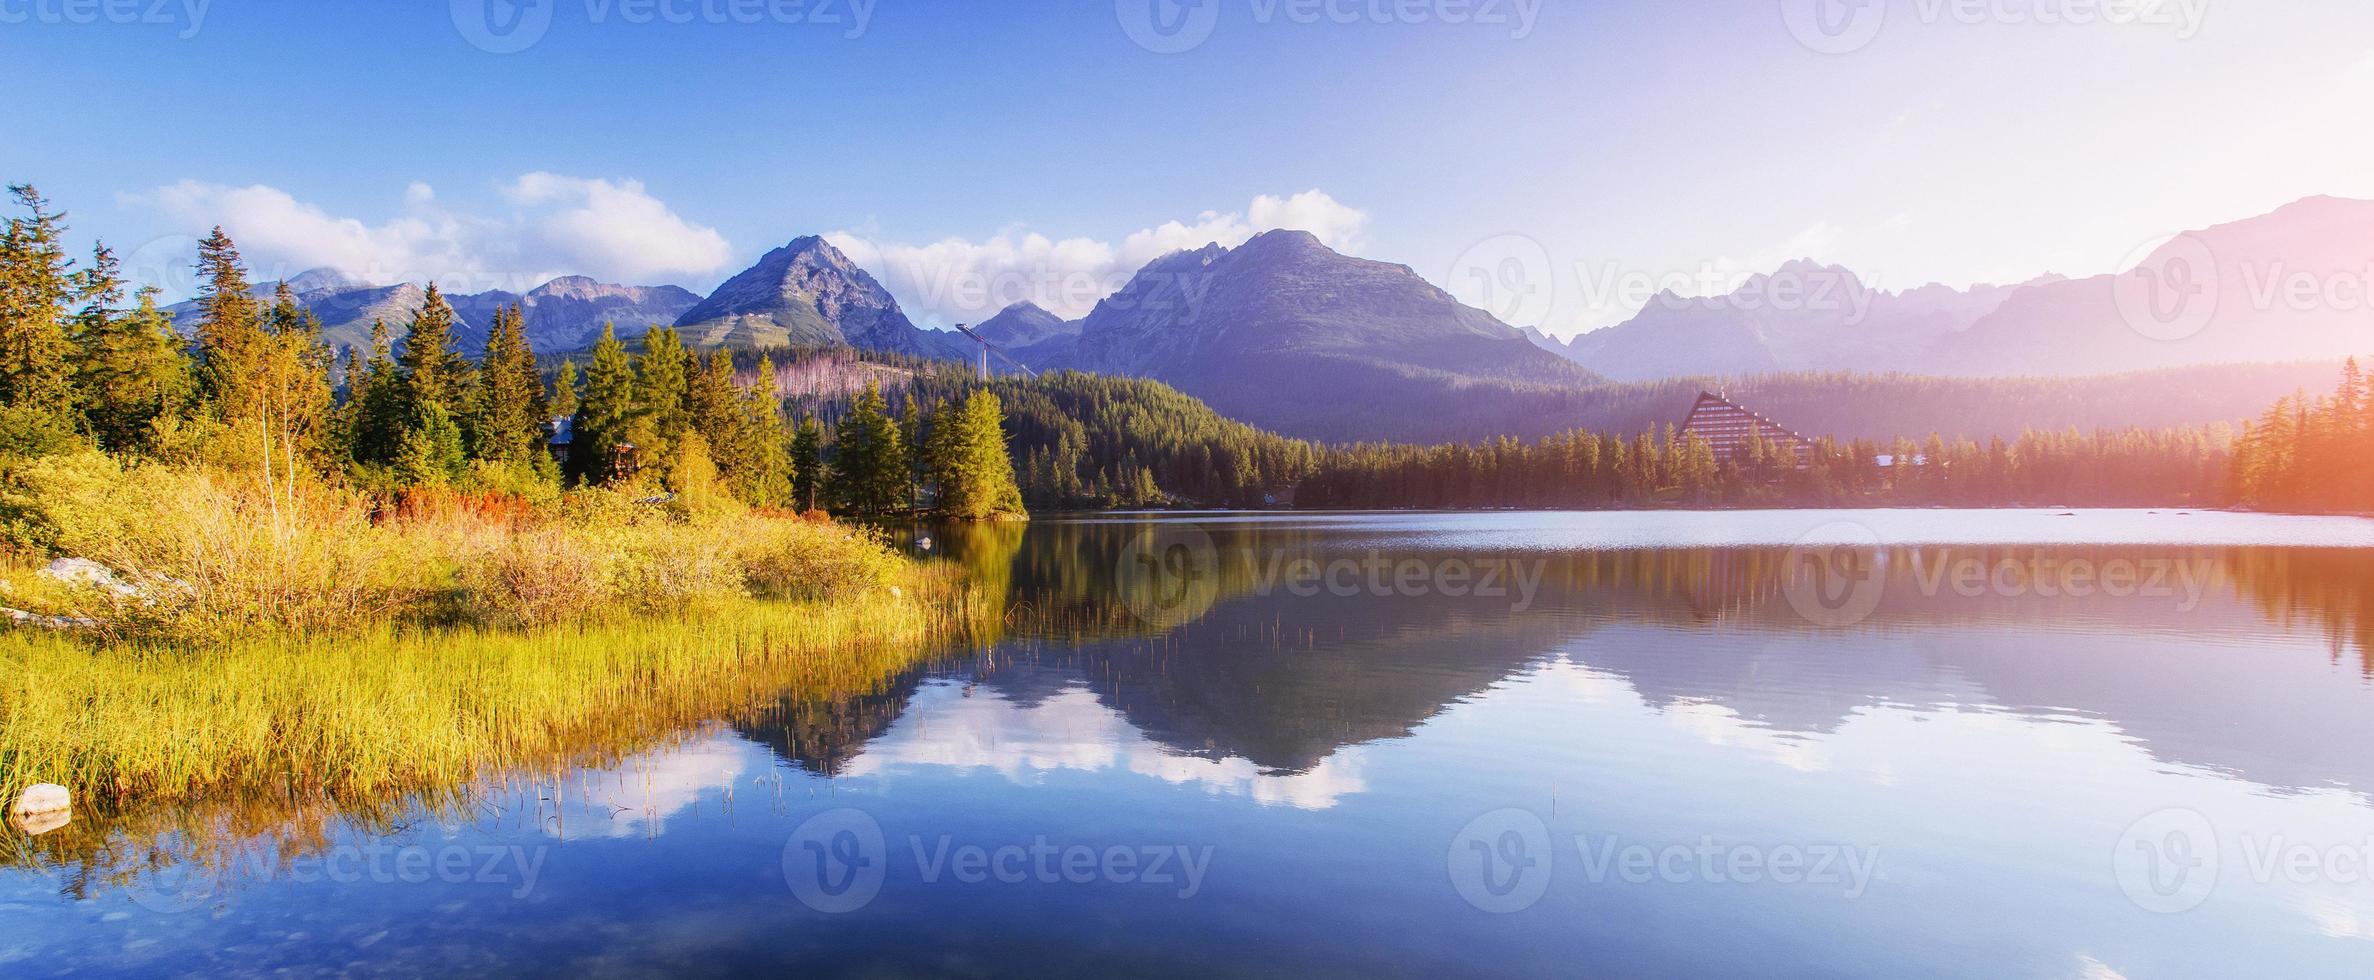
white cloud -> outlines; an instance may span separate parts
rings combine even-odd
[[[325,266],[376,283],[435,280],[454,293],[494,288],[523,291],[559,275],[576,273],[634,285],[707,277],[730,266],[732,248],[716,230],[689,223],[651,195],[640,182],[573,177],[539,172],[523,175],[500,189],[505,212],[482,215],[447,205],[430,185],[416,181],[405,188],[399,212],[378,222],[332,214],[281,189],[264,185],[238,187],[187,180],[124,199],[125,204],[150,209],[158,223],[194,237],[219,224],[236,242],[260,281]],[[132,274],[175,291],[177,269],[131,269]],[[177,255],[178,262],[194,261],[194,255]]]
[[[1215,243],[1231,248],[1264,231],[1287,228],[1308,231],[1336,250],[1357,252],[1364,244],[1369,215],[1315,189],[1285,197],[1261,195],[1239,212],[1206,211],[1189,220],[1175,220],[1129,233],[1116,243],[1089,238],[1054,239],[1018,226],[977,241],[954,237],[923,245],[887,241],[865,231],[843,229],[823,236],[882,281],[913,317],[931,323],[979,322],[1014,302],[1029,300],[1067,319],[1085,315],[1097,301],[1120,289],[1139,268],[1160,255]]]

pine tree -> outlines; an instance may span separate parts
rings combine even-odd
[[[827,493],[838,511],[856,515],[879,515],[899,510],[905,505],[909,486],[905,469],[907,464],[897,425],[887,414],[887,407],[878,386],[870,383],[835,429],[835,453]]]
[[[194,389],[190,368],[179,337],[172,330],[170,316],[158,309],[154,287],[140,289],[135,310],[125,311],[114,308],[123,295],[118,263],[109,249],[97,245],[82,291],[87,303],[76,317],[73,337],[75,348],[74,381],[86,426],[102,447],[114,451],[145,451],[150,445],[158,421],[178,418],[187,408]]]
[[[930,481],[939,489],[938,510],[943,516],[970,521],[1026,515],[1002,427],[1004,414],[1000,398],[988,390],[976,390],[958,407],[944,407],[934,416],[934,430],[947,429],[941,436],[941,451],[933,454],[938,470]],[[1132,460],[1124,466],[1123,473],[1134,488],[1128,495],[1137,504],[1150,494],[1151,474]]]
[[[665,459],[672,453],[674,441],[691,427],[691,415],[687,402],[689,387],[689,354],[675,328],[654,326],[643,336],[641,353],[635,360],[635,395],[640,416],[649,423],[649,444],[640,450],[650,458]]]
[[[436,487],[446,485],[462,476],[466,462],[461,430],[440,402],[430,401],[421,406],[416,422],[405,430],[394,464],[396,478],[408,486]]]
[[[573,359],[565,359],[559,367],[546,410],[552,418],[572,417],[578,409],[579,388],[581,383],[579,371]]]
[[[746,470],[737,476],[736,493],[750,504],[766,507],[783,507],[793,503],[795,471],[792,455],[792,440],[785,427],[772,359],[762,355],[757,363],[757,377],[753,384],[741,393],[740,406],[747,458]]]
[[[545,421],[544,392],[531,347],[524,334],[524,315],[517,305],[497,309],[479,369],[479,392],[474,404],[477,415],[471,427],[478,458],[505,464],[532,463],[542,452]]]
[[[357,463],[369,465],[392,465],[401,445],[406,424],[405,392],[392,354],[389,330],[383,321],[374,321],[370,335],[368,360],[354,365],[350,356],[348,404],[344,407],[346,439],[350,456]]]
[[[13,185],[8,189],[27,216],[10,218],[0,236],[0,406],[11,414],[11,429],[23,426],[63,432],[74,409],[70,341],[64,319],[66,306],[81,291],[62,243],[64,215],[48,211],[48,202],[30,185]]]
[[[594,346],[578,409],[573,421],[568,471],[571,477],[582,484],[602,484],[617,475],[620,451],[630,442],[631,431],[639,417],[637,406],[637,377],[624,345],[616,339],[613,328],[608,323]]]
[[[455,314],[433,281],[428,285],[422,302],[408,325],[403,350],[397,357],[403,384],[407,414],[416,424],[426,418],[425,408],[432,403],[447,410],[449,416],[464,403],[464,394],[470,383],[468,363],[454,347]]]
[[[244,266],[234,243],[218,225],[199,245],[200,294],[196,301],[199,319],[197,330],[200,354],[202,391],[218,415],[229,421],[249,414],[254,363],[261,355],[261,310],[250,289]]]
[[[752,458],[754,446],[748,431],[748,419],[743,409],[741,392],[735,384],[731,356],[722,350],[697,356],[693,362],[694,370],[688,382],[686,401],[690,430],[702,436],[708,454],[726,485],[738,493],[754,472],[756,464]]]
[[[792,479],[792,506],[802,512],[817,510],[821,502],[821,489],[827,480],[822,457],[823,428],[814,416],[804,416],[795,430],[790,453],[790,475]]]

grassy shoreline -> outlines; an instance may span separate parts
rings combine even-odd
[[[966,631],[971,595],[945,570],[916,567],[899,587],[858,597],[809,601],[748,600],[669,615],[632,617],[527,631],[381,628],[347,635],[255,637],[213,648],[125,647],[68,635],[12,630],[0,636],[0,793],[9,796],[33,782],[59,782],[77,793],[77,808],[184,801],[214,794],[256,792],[327,798],[370,797],[465,783],[506,769],[554,765],[659,736],[788,690],[857,691],[924,657],[936,644]]]

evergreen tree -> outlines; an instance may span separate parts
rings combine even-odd
[[[416,422],[405,430],[394,464],[395,476],[405,485],[427,487],[444,486],[460,478],[467,463],[461,430],[441,403],[430,401],[421,406]]]
[[[858,515],[876,515],[894,512],[906,506],[908,486],[906,462],[897,424],[890,418],[878,386],[870,383],[835,429],[835,454],[826,493],[840,512]]]
[[[62,245],[63,215],[48,211],[48,202],[30,185],[13,185],[8,189],[27,216],[10,218],[0,236],[0,408],[11,414],[10,428],[27,427],[63,432],[70,423],[74,391],[69,357],[72,347],[64,320],[66,306],[82,291]]]
[[[635,361],[636,382],[635,393],[639,413],[649,426],[648,444],[640,450],[652,458],[664,459],[671,455],[674,441],[691,427],[691,415],[688,404],[689,384],[689,354],[675,328],[654,326],[646,333],[642,342],[642,351]]]
[[[426,407],[432,404],[445,408],[449,416],[464,404],[464,394],[470,384],[468,363],[454,347],[455,314],[433,281],[428,285],[422,302],[408,326],[402,352],[397,356],[408,417],[416,424],[426,422]]]
[[[991,391],[977,390],[958,407],[945,407],[935,413],[933,429],[941,444],[934,461],[937,468],[931,481],[938,489],[938,510],[943,516],[971,520],[1024,516],[1026,512],[1015,476],[1002,425],[1004,415],[1001,400]],[[1138,497],[1151,492],[1151,474],[1133,463],[1123,469],[1131,482],[1145,484],[1130,495]]]
[[[348,402],[344,409],[346,437],[351,458],[358,463],[370,465],[392,465],[401,446],[406,426],[406,404],[403,384],[391,351],[390,333],[384,321],[374,321],[370,336],[368,359],[357,366],[350,355]]]
[[[76,318],[74,379],[86,426],[102,447],[112,451],[146,451],[160,420],[175,420],[186,411],[194,390],[190,367],[169,316],[156,307],[156,289],[147,286],[139,291],[136,308],[127,312],[113,308],[122,298],[122,284],[114,256],[103,245],[97,247],[83,292],[88,302]]]
[[[471,428],[478,458],[505,464],[533,463],[543,452],[545,417],[543,384],[535,366],[533,351],[525,336],[523,312],[517,305],[497,308],[479,369],[479,393],[475,401],[477,416]]]
[[[573,479],[584,484],[604,483],[615,476],[621,448],[630,442],[631,431],[640,416],[637,407],[637,377],[624,345],[616,339],[613,328],[607,324],[592,350],[590,364],[572,426],[573,441],[570,449],[568,472]]]
[[[747,463],[744,471],[737,476],[736,493],[750,504],[766,507],[783,507],[793,504],[795,471],[792,456],[792,438],[786,430],[772,360],[762,354],[758,362],[756,381],[741,393],[740,405]]]
[[[546,410],[551,417],[556,418],[574,416],[578,407],[579,390],[581,383],[579,371],[573,359],[565,359],[559,367]]]
[[[821,489],[827,480],[822,456],[823,428],[814,416],[804,416],[797,427],[791,445],[790,474],[793,481],[792,494],[792,507],[802,512],[816,510],[821,504]]]

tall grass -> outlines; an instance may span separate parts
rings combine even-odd
[[[354,800],[456,785],[505,768],[548,764],[677,729],[787,688],[861,688],[900,668],[986,613],[950,571],[911,563],[870,535],[828,523],[755,515],[732,508],[658,506],[605,490],[569,494],[556,504],[524,508],[448,497],[390,503],[319,487],[273,501],[217,473],[74,456],[0,462],[0,530],[15,555],[0,571],[0,604],[88,625],[61,631],[18,626],[0,633],[0,799],[33,782],[61,782],[83,799],[111,807],[239,792]],[[97,560],[121,578],[112,586],[60,583],[35,571],[53,555]]]

